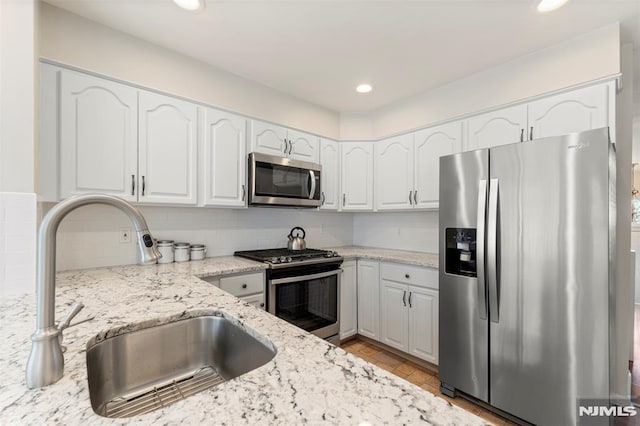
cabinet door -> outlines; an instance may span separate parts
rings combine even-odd
[[[410,354],[438,365],[438,292],[433,290],[423,288],[414,286],[409,286],[409,308],[408,312],[409,352]]]
[[[342,266],[340,300],[340,339],[344,339],[351,336],[355,335],[357,331],[357,270],[355,261],[344,262]]]
[[[414,138],[415,153],[414,158],[414,208],[424,208],[434,209],[439,207],[439,171],[440,157],[460,152],[462,148],[463,123],[459,121],[422,130],[415,133]]]
[[[359,261],[357,263],[357,316],[358,334],[377,340],[379,335],[379,313],[380,309],[379,302],[379,263],[376,261]]]
[[[305,133],[293,130],[287,130],[287,138],[290,143],[289,152],[288,156],[293,159],[311,162],[318,163],[319,159],[319,138]]]
[[[538,100],[529,104],[529,126],[533,127],[533,139],[563,135],[608,126],[615,127],[615,123],[610,123],[609,98],[609,88],[608,84],[603,84]]]
[[[204,204],[210,206],[241,207],[246,206],[246,166],[247,162],[246,149],[246,128],[247,122],[245,118],[209,108],[205,110],[203,140],[203,181]]]
[[[380,341],[385,344],[406,352],[408,349],[408,308],[407,302],[408,294],[408,287],[404,284],[384,279],[380,279]]]
[[[527,140],[527,105],[517,105],[512,107],[502,109],[470,118],[468,121],[468,135],[465,150],[483,149]]]
[[[136,201],[137,153],[137,91],[130,87],[102,79],[65,70],[61,70],[60,91],[60,198],[66,198],[78,194],[99,192],[118,196],[130,201]]]
[[[287,154],[289,147],[285,140],[287,135],[287,131],[285,128],[275,125],[255,120],[253,120],[251,124],[251,151],[278,156],[285,157]]]
[[[341,204],[342,210],[373,210],[373,143],[363,142],[346,142],[340,144],[341,152]]]
[[[265,308],[265,302],[264,293],[259,293],[261,294],[256,294],[242,297],[238,298],[257,308],[260,309],[264,310]]]
[[[413,134],[408,134],[380,141],[376,144],[375,153],[375,201],[377,210],[394,210],[411,209],[413,205],[414,174],[413,170],[414,160]]]
[[[339,184],[340,180],[339,157],[339,146],[338,142],[326,139],[322,139],[320,143],[320,161],[322,165],[321,178],[321,199],[322,203],[320,208],[323,210],[338,210],[339,206],[339,199],[338,195],[340,190]]]
[[[138,201],[142,203],[197,204],[197,105],[155,93],[139,91],[139,182]]]

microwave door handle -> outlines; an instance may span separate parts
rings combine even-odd
[[[314,199],[316,188],[316,182],[315,173],[313,170],[309,170],[310,187],[310,191],[309,199]]]

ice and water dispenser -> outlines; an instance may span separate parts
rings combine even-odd
[[[445,265],[446,273],[471,277],[477,277],[476,252],[476,228],[446,228],[446,242]]]

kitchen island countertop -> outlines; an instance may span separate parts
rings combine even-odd
[[[95,316],[92,320],[67,329],[63,335],[66,348],[64,377],[56,383],[42,389],[28,390],[25,384],[25,366],[31,345],[29,338],[35,327],[35,299],[32,295],[7,297],[0,305],[1,338],[0,363],[3,373],[0,389],[0,419],[8,424],[285,424],[391,424],[418,423],[442,425],[486,425],[482,419],[422,389],[242,301],[197,277],[263,270],[265,265],[228,256],[181,264],[112,267],[62,272],[57,274],[56,318],[60,319],[75,300],[87,305],[75,321]],[[237,319],[243,327],[270,340],[277,349],[276,357],[264,366],[223,384],[151,413],[128,419],[106,419],[95,414],[90,405],[85,358],[88,341],[105,339],[104,331],[116,328],[122,332],[214,311],[220,311]]]

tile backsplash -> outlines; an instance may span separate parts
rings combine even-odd
[[[35,261],[37,212],[36,193],[23,193],[1,192],[0,197],[0,299],[16,294],[35,292]]]
[[[139,207],[145,216],[153,238],[206,244],[208,250],[207,257],[226,255],[232,255],[234,251],[262,248],[286,247],[288,232],[296,225],[305,228],[307,246],[313,248],[348,245],[353,244],[353,214],[320,212],[312,210],[268,208],[230,209],[164,207]],[[112,207],[95,205],[83,207],[70,213],[60,225],[57,241],[57,269],[62,270],[137,263],[136,242],[120,243],[120,229],[134,229],[126,214]],[[43,203],[43,213],[47,212],[54,204]]]

